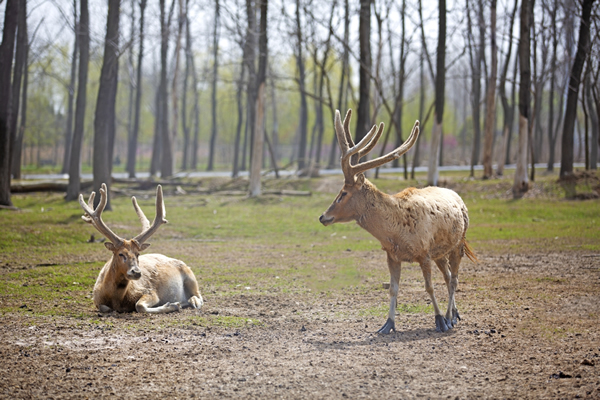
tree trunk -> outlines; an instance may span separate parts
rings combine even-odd
[[[471,63],[472,67],[472,101],[473,123],[473,130],[474,134],[471,161],[471,171],[470,176],[474,176],[474,166],[479,163],[479,158],[481,143],[480,103],[481,99],[481,67],[484,57],[485,35],[485,23],[483,15],[483,2],[480,0],[478,14],[479,36],[479,47],[474,58]],[[471,31],[470,13],[467,11],[468,22],[468,30]],[[468,1],[467,3],[467,10],[469,9]]]
[[[247,115],[244,127],[244,137],[242,149],[242,158],[240,168],[242,171],[246,170],[247,153],[252,159],[253,137],[255,116],[256,82],[256,68],[255,63],[257,42],[256,25],[256,4],[251,0],[246,0],[246,12],[248,25],[246,35],[245,47],[244,51],[247,55],[244,59],[248,72],[248,77],[246,99],[246,109]]]
[[[93,179],[94,183],[94,191],[99,192],[102,183],[106,184],[110,191],[111,179],[110,173],[112,160],[110,156],[112,152],[110,148],[111,138],[111,133],[114,129],[114,115],[117,84],[118,62],[120,0],[109,0],[108,14],[104,50],[104,55],[100,78],[94,123]],[[105,209],[111,210],[110,195]],[[96,196],[94,203],[95,208],[100,200],[100,196]]]
[[[527,156],[528,146],[527,146],[530,105],[530,25],[529,13],[531,12],[531,5],[529,0],[523,0],[521,5],[520,22],[519,56],[520,76],[519,101],[519,140],[517,162],[512,191],[514,199],[521,198],[529,189],[527,170]]]
[[[17,145],[19,124],[19,111],[23,71],[27,66],[27,49],[28,45],[27,40],[27,17],[26,0],[19,3],[17,37],[16,41],[15,62],[12,84],[12,103],[10,127],[10,142],[11,156],[10,161],[11,171],[14,177],[17,168],[15,160],[20,162],[20,157],[17,157],[17,151],[21,152]]]
[[[419,164],[421,141],[422,143],[422,133],[425,127],[425,123],[423,120],[424,113],[425,95],[425,82],[424,59],[425,55],[423,46],[420,53],[419,68],[419,78],[420,82],[419,97],[419,117],[421,133],[417,139],[415,146],[416,147],[411,170],[411,179],[415,179],[415,169]]]
[[[436,69],[435,94],[435,115],[433,127],[428,168],[428,184],[435,187],[438,183],[438,165],[440,144],[442,133],[442,129],[445,95],[445,63],[446,19],[446,4],[445,0],[439,0],[439,28],[437,52]]]
[[[404,93],[404,87],[406,76],[405,68],[406,58],[406,48],[405,43],[406,39],[405,24],[405,19],[406,1],[403,0],[401,8],[401,27],[402,31],[400,39],[401,43],[400,48],[399,71],[398,82],[398,91],[396,96],[394,110],[396,111],[393,117],[395,119],[396,137],[395,148],[399,147],[404,142],[402,128]],[[404,179],[408,179],[407,157],[405,152],[402,158],[403,159],[404,175]],[[399,165],[399,159],[395,159],[392,166],[396,167]]]
[[[179,10],[176,39],[175,43],[173,76],[172,80],[171,95],[172,117],[173,115],[172,125],[170,131],[170,137],[172,145],[172,151],[173,157],[171,165],[171,176],[173,173],[175,153],[176,155],[175,146],[179,122],[179,87],[178,83],[179,81],[181,46],[181,39],[185,20],[183,0],[179,0],[178,4]]]
[[[306,162],[307,132],[307,106],[305,82],[305,70],[303,54],[303,44],[302,27],[300,17],[300,0],[296,0],[296,31],[297,41],[296,60],[299,76],[298,81],[300,96],[300,104],[299,127],[298,135],[299,143],[297,160],[298,162],[298,171],[302,171],[307,167]]]
[[[140,0],[140,25],[139,44],[136,81],[136,91],[134,117],[134,122],[128,146],[127,169],[130,178],[135,178],[136,174],[137,143],[138,139],[140,120],[142,89],[142,69],[144,46],[144,23],[145,11],[147,0]]]
[[[552,31],[552,54],[549,69],[550,67],[550,85],[548,110],[548,125],[547,130],[549,151],[547,169],[548,172],[552,172],[554,168],[555,146],[556,140],[556,136],[554,133],[554,118],[555,120],[554,111],[555,85],[556,81],[557,58],[558,36],[556,26],[556,17],[558,6],[558,0],[554,0],[552,8],[550,12],[550,24]]]
[[[586,81],[585,90],[586,103],[591,124],[591,133],[589,141],[589,152],[587,153],[589,157],[589,168],[593,170],[597,170],[598,154],[598,139],[597,141],[599,125],[598,116],[595,109],[595,105],[592,96],[591,89],[593,85],[592,84],[591,76],[589,76]]]
[[[209,158],[207,167],[207,171],[212,171],[214,168],[215,148],[217,135],[217,90],[218,68],[218,46],[219,38],[220,16],[220,7],[219,0],[215,0],[215,11],[213,37],[213,65],[211,103],[211,132],[209,148]]]
[[[77,65],[78,41],[77,1],[75,0],[73,2],[74,26],[74,34],[75,38],[73,48],[71,63],[70,79],[68,88],[67,109],[65,136],[65,141],[61,174],[67,174],[69,167],[69,161],[72,143],[73,115],[73,104],[75,92],[75,88]]]
[[[175,0],[172,1],[168,15],[166,14],[165,5],[165,0],[160,0],[161,38],[160,63],[160,72],[158,96],[157,100],[158,118],[158,141],[156,143],[159,147],[157,153],[159,152],[161,178],[166,178],[172,175],[173,161],[173,150],[171,136],[169,129],[168,92],[167,84],[168,56],[168,48],[170,32],[170,25],[172,14],[174,8]]]
[[[12,157],[11,160],[12,164],[11,169],[13,175],[13,179],[21,179],[21,164],[23,139],[26,127],[28,82],[28,58],[29,48],[26,12],[25,17],[19,21],[20,30],[23,30],[24,37],[23,39],[25,47],[23,57],[23,77],[21,101],[21,113],[20,124],[16,133],[16,138],[11,144]]]
[[[496,106],[495,102],[496,90],[497,66],[496,22],[496,0],[491,0],[491,25],[490,29],[491,41],[491,72],[488,79],[488,86],[486,96],[486,110],[484,147],[483,162],[484,171],[483,175],[483,179],[489,179],[493,176],[492,161]]]
[[[131,0],[131,14],[130,39],[130,43],[128,51],[127,66],[129,81],[129,95],[128,104],[127,127],[127,152],[126,171],[129,171],[131,146],[133,131],[134,107],[135,107],[134,98],[134,94],[136,90],[136,86],[139,86],[134,77],[134,47],[133,45],[135,37],[135,12],[136,0]]]
[[[18,1],[12,0],[7,0],[5,11],[5,15],[2,42],[0,46],[0,92],[3,96],[0,96],[0,205],[7,206],[12,206],[10,191],[10,182],[11,178],[10,169],[10,157],[11,151],[10,144],[10,128],[11,80],[12,64],[19,9]]]
[[[188,170],[188,156],[190,152],[190,137],[189,126],[187,118],[187,109],[188,85],[190,72],[192,52],[191,41],[191,36],[187,17],[189,0],[185,0],[185,9],[184,13],[186,36],[185,59],[185,68],[182,92],[182,120],[183,142],[183,147],[182,151],[183,155],[182,160],[182,170]]]
[[[342,60],[342,65],[338,98],[338,110],[344,111],[344,107],[343,107],[345,95],[347,92],[346,78],[349,74],[348,70],[349,52],[349,27],[350,21],[349,0],[344,1],[345,6],[344,17],[344,42]],[[336,150],[338,147],[336,144],[337,138],[334,132],[332,139],[330,150],[328,166],[329,169],[333,168],[337,165],[336,160]]]
[[[370,128],[370,87],[372,60],[371,59],[370,33],[371,7],[371,0],[360,0],[359,33],[360,61],[359,76],[359,101],[357,115],[357,119],[355,135],[355,143],[357,143],[366,135]]]
[[[258,91],[256,101],[256,120],[254,126],[254,136],[253,155],[251,161],[249,192],[250,197],[261,196],[261,172],[263,153],[264,125],[265,84],[266,78],[267,56],[268,49],[267,46],[267,20],[268,0],[262,0],[260,3],[260,17],[259,40],[259,66],[257,76]]]
[[[193,87],[194,99],[193,111],[194,117],[194,132],[191,153],[191,169],[196,171],[197,167],[197,157],[199,142],[199,126],[200,122],[199,117],[199,105],[198,82],[193,53],[190,53],[189,55],[192,74]],[[189,15],[186,15],[186,24],[188,27],[190,26]],[[191,42],[190,45],[191,48]]]
[[[594,0],[583,0],[582,5],[582,15],[580,24],[578,44],[574,62],[571,70],[568,88],[567,100],[563,130],[560,178],[565,178],[573,174],[574,140],[574,128],[577,110],[577,104],[581,75],[583,68],[590,46],[590,26],[591,12]]]
[[[79,44],[79,54],[78,77],[75,117],[75,123],[69,169],[69,181],[66,196],[66,201],[77,201],[80,190],[81,154],[84,133],[84,129],[87,89],[89,57],[89,21],[88,0],[80,0],[80,19],[78,28]]]

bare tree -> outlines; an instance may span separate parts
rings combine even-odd
[[[529,187],[527,172],[527,161],[530,103],[530,87],[531,83],[530,78],[530,15],[532,6],[529,0],[523,0],[521,5],[520,20],[519,61],[520,77],[519,100],[519,125],[518,138],[519,136],[517,163],[512,190],[513,198],[521,198],[528,191]]]
[[[111,179],[112,150],[111,145],[111,131],[114,132],[114,112],[115,108],[118,76],[119,30],[120,0],[109,0],[106,34],[104,46],[104,54],[97,99],[94,123],[93,181],[94,191],[99,192],[102,184],[106,183],[110,191]],[[109,200],[105,209],[111,209]],[[96,199],[94,206],[97,206],[100,199]]]
[[[145,22],[144,23],[147,0],[141,0],[139,4],[140,8],[139,46],[138,51],[137,70],[136,77],[134,119],[133,125],[129,139],[128,146],[127,169],[130,178],[135,178],[136,174],[137,143],[139,131],[141,106],[142,86],[142,67],[143,59],[145,34],[144,30]]]
[[[213,37],[213,70],[211,88],[212,91],[211,96],[211,132],[209,148],[209,158],[207,167],[207,171],[212,171],[214,168],[215,148],[217,135],[217,95],[218,65],[218,51],[220,28],[220,5],[219,0],[215,0],[215,11]]]
[[[359,101],[357,113],[357,122],[355,132],[355,143],[358,143],[366,134],[370,128],[370,92],[371,70],[372,65],[370,39],[371,0],[360,0],[359,29],[360,66],[359,71]]]
[[[66,201],[74,201],[78,199],[80,188],[81,158],[81,154],[84,132],[84,125],[86,104],[89,58],[89,21],[88,0],[80,0],[80,18],[78,26],[79,46],[79,54],[78,77],[74,132],[73,137],[69,171],[69,180],[66,197]]]
[[[516,13],[518,6],[518,0],[515,0],[513,10],[510,17],[510,21],[508,31],[508,47],[498,89],[499,94],[502,104],[504,117],[503,118],[503,132],[501,145],[497,154],[497,176],[503,176],[504,166],[507,160],[506,153],[509,149],[509,139],[511,135],[512,128],[514,117],[514,85],[511,93],[512,101],[510,104],[506,92],[506,84],[509,66],[511,61],[513,34],[513,30]],[[516,76],[513,77],[513,82],[516,82]]]
[[[183,0],[178,0],[178,16],[177,31],[175,43],[174,56],[175,61],[174,64],[172,82],[171,93],[172,121],[172,125],[170,130],[171,134],[171,140],[173,152],[173,158],[171,166],[171,176],[173,173],[174,164],[175,144],[179,122],[179,79],[180,67],[181,45],[181,41],[184,25],[186,20],[184,4]]]
[[[578,43],[574,62],[571,70],[568,90],[564,124],[563,128],[560,178],[566,178],[573,174],[574,142],[574,130],[577,108],[577,104],[581,75],[586,58],[590,48],[590,27],[591,13],[594,0],[583,0]]]
[[[71,63],[70,79],[68,89],[66,126],[65,131],[65,142],[62,168],[61,173],[67,173],[69,166],[69,161],[72,143],[73,115],[73,105],[75,94],[76,73],[77,69],[78,39],[77,1],[73,0],[74,36],[74,40]]]
[[[259,64],[257,76],[256,119],[254,126],[254,147],[251,163],[249,190],[250,197],[255,197],[261,195],[261,171],[263,154],[264,124],[264,110],[266,93],[266,74],[268,49],[267,44],[267,22],[268,0],[260,0],[260,7],[259,46]]]
[[[20,153],[21,149],[19,137],[19,111],[21,100],[21,95],[22,79],[27,66],[28,39],[27,36],[27,1],[20,1],[19,6],[17,36],[15,56],[15,63],[13,71],[12,92],[12,104],[10,128],[10,138],[11,158],[10,162],[12,175],[16,178],[15,172],[18,171],[20,176]],[[22,114],[20,119],[24,119],[24,114]],[[26,97],[25,92],[22,97]]]
[[[491,54],[491,72],[488,79],[486,98],[486,115],[484,132],[485,132],[484,142],[483,163],[484,170],[483,177],[485,179],[491,178],[493,174],[492,165],[492,156],[494,137],[495,118],[496,106],[495,102],[496,92],[497,66],[496,22],[496,16],[497,0],[491,0],[490,10],[491,14],[490,18],[491,24],[490,28]]]
[[[428,184],[432,186],[437,186],[438,182],[438,167],[440,144],[442,133],[442,127],[445,96],[445,70],[446,34],[446,5],[445,0],[438,0],[439,8],[438,40],[436,66],[435,95],[435,109],[434,120],[430,150],[430,155],[428,167]]]
[[[302,30],[302,25],[300,15],[300,0],[296,0],[295,20],[296,24],[295,31],[297,43],[296,54],[296,62],[298,73],[298,80],[300,99],[300,111],[299,118],[298,139],[299,143],[298,152],[298,170],[303,171],[306,166],[307,129],[307,122],[308,116],[306,96],[305,77],[305,67],[303,55],[303,50],[304,42]]]
[[[188,87],[189,78],[193,55],[192,50],[192,41],[189,26],[188,9],[189,11],[189,0],[185,0],[185,9],[184,13],[186,42],[185,49],[185,65],[184,78],[182,92],[182,116],[183,146],[182,169],[187,171],[188,165],[188,156],[190,153],[190,131],[187,116],[187,100],[189,88]]]
[[[19,8],[18,1],[12,0],[7,0],[5,14],[2,43],[0,45],[0,91],[3,95],[0,98],[0,205],[12,207],[10,188],[10,156],[11,152],[10,145],[10,123],[11,117],[10,113],[11,91],[11,77],[15,38],[18,21],[18,16]]]

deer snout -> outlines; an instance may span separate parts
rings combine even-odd
[[[141,278],[141,271],[138,266],[137,266],[130,268],[127,272],[127,277],[131,280],[137,280]]]
[[[324,212],[319,218],[319,221],[325,226],[330,225],[332,222],[333,224],[334,217],[327,217]]]

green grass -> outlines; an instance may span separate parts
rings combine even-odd
[[[265,196],[258,199],[212,195],[175,196],[165,189],[168,224],[162,227],[152,240],[149,252],[160,252],[185,261],[199,278],[203,293],[215,297],[235,297],[245,294],[264,296],[274,294],[347,293],[350,287],[368,291],[374,283],[388,280],[385,257],[377,240],[354,224],[338,224],[323,228],[317,218],[329,205],[336,194],[315,192],[321,181],[317,179],[271,181],[265,183],[270,187],[278,186],[314,191],[310,197]],[[13,202],[21,211],[0,210],[0,314],[15,313],[40,318],[67,316],[95,323],[97,316],[90,296],[97,274],[110,255],[101,243],[86,243],[92,234],[99,235],[93,228],[81,220],[82,210],[77,202],[67,203],[58,194],[13,195]],[[554,176],[539,176],[535,185],[542,195],[513,202],[505,195],[511,184],[510,180],[470,180],[463,174],[442,174],[443,179],[463,197],[470,213],[469,240],[477,253],[498,254],[513,252],[599,251],[600,206],[597,200],[567,202]],[[105,212],[104,219],[120,236],[132,237],[141,229],[129,198],[115,195],[112,199],[113,211]],[[221,316],[201,316],[189,321],[178,323],[226,326],[246,326],[252,318]],[[423,175],[416,181],[405,182],[397,176],[386,176],[373,182],[384,192],[395,193],[411,185],[423,186]],[[149,219],[154,218],[154,192],[148,192],[149,196],[137,196]],[[428,306],[401,304],[398,311],[406,313],[430,313]],[[362,268],[366,254],[382,265],[379,273]],[[387,311],[386,304],[366,312],[384,315]]]

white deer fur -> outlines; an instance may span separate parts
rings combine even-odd
[[[441,332],[452,328],[460,318],[455,303],[455,294],[458,283],[458,270],[462,256],[467,255],[472,261],[477,259],[465,240],[469,221],[467,209],[461,198],[452,190],[436,187],[427,187],[422,189],[408,188],[394,195],[389,195],[380,191],[364,176],[363,172],[399,157],[411,148],[417,139],[419,131],[417,121],[410,136],[402,146],[383,157],[362,163],[357,161],[371,150],[383,132],[383,123],[375,133],[375,126],[359,144],[354,145],[348,127],[351,114],[349,109],[342,127],[340,113],[336,111],[335,127],[342,154],[342,167],[345,177],[345,184],[331,206],[321,215],[320,220],[325,227],[333,223],[354,221],[380,241],[382,248],[387,254],[387,260],[390,273],[390,305],[388,319],[379,332],[388,333],[395,328],[395,313],[402,262],[417,262],[421,267],[425,281],[425,288],[431,299],[436,317],[436,329]],[[438,306],[431,279],[431,261],[434,261],[444,276],[449,295],[448,308],[444,318]]]
[[[134,196],[132,202],[143,227],[142,233],[130,240],[122,239],[112,232],[102,221],[101,214],[106,204],[107,198],[106,184],[100,189],[101,200],[97,208],[93,210],[94,191],[86,205],[81,194],[79,200],[85,212],[83,219],[92,225],[109,240],[104,246],[113,253],[112,258],[103,267],[94,286],[93,295],[94,303],[101,312],[109,312],[113,310],[120,312],[131,312],[166,313],[176,311],[183,307],[201,308],[203,302],[196,279],[192,271],[184,262],[158,254],[139,255],[140,251],[147,249],[151,245],[145,242],[163,223],[167,223],[161,185],[157,187],[156,209],[157,214],[151,227]]]

